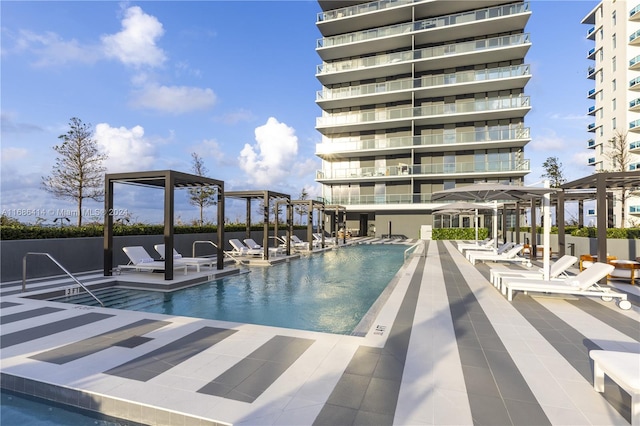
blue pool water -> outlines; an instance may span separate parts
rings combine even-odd
[[[268,267],[252,267],[249,273],[222,279],[170,293],[113,289],[99,291],[95,294],[109,307],[158,313],[309,330],[343,334],[351,333],[403,264],[405,245],[399,244],[382,245],[357,245],[310,256]],[[75,303],[96,303],[84,295],[57,300]],[[83,296],[87,300],[79,302]]]
[[[103,416],[98,413],[86,413],[78,411],[74,411],[67,407],[39,399],[33,399],[16,395],[10,392],[2,391],[0,394],[0,425],[5,426],[81,426],[128,426],[139,425],[138,423],[117,419],[111,417]]]

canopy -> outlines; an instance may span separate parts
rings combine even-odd
[[[431,196],[432,201],[443,200],[461,200],[484,201],[493,201],[496,203],[494,209],[497,217],[497,201],[502,200],[530,200],[533,198],[543,197],[544,201],[544,225],[543,244],[544,248],[543,259],[544,279],[549,279],[550,260],[550,194],[559,191],[549,187],[549,182],[545,180],[545,187],[534,187],[510,185],[494,183],[478,183],[435,192]],[[497,231],[497,220],[494,220],[494,230]]]
[[[492,209],[493,207],[482,204],[473,203],[469,202],[456,202],[452,203],[433,208],[433,211],[436,211],[442,214],[444,210],[450,211],[449,210],[457,212],[472,210],[479,209],[477,210],[486,209]]]

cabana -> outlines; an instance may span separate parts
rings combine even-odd
[[[313,250],[313,214],[314,210],[317,210],[319,214],[319,221],[322,234],[324,240],[324,213],[325,205],[323,201],[313,200],[288,200],[284,201],[278,201],[276,205],[283,203],[287,206],[287,221],[288,225],[287,230],[287,253],[289,253],[291,244],[290,239],[292,234],[293,218],[293,210],[295,206],[301,206],[306,209],[307,219],[307,235],[305,239],[309,244],[309,251]],[[278,222],[276,217],[276,236],[278,231]]]
[[[111,276],[113,269],[113,215],[106,214],[114,210],[114,184],[117,183],[142,186],[152,188],[162,188],[164,192],[164,244],[166,252],[172,253],[174,246],[174,192],[176,188],[217,187],[217,241],[219,245],[217,259],[217,269],[221,271],[224,267],[223,245],[224,239],[224,205],[221,201],[224,197],[224,182],[220,180],[169,170],[160,171],[149,171],[111,174],[105,174],[104,263],[104,276]],[[174,256],[166,256],[164,260],[165,267],[164,274],[165,280],[173,280],[174,264]]]
[[[267,190],[248,190],[244,191],[230,191],[225,194],[225,198],[235,198],[244,199],[246,202],[246,238],[250,238],[251,216],[251,201],[255,199],[263,200],[263,222],[264,226],[263,233],[263,240],[262,247],[264,247],[264,259],[268,261],[269,255],[269,216],[271,204],[272,201],[284,200],[289,201],[290,199],[290,195]],[[286,254],[290,254],[290,250],[288,249]]]

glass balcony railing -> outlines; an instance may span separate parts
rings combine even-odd
[[[591,66],[589,66],[587,72],[587,77],[589,78],[593,76],[594,76],[596,69],[595,71],[595,67]]]
[[[588,165],[595,165],[596,161],[595,157],[592,157],[588,159]]]
[[[635,120],[629,123],[629,130],[634,130],[632,129],[640,130],[640,120]]]
[[[640,37],[640,30],[638,30],[629,36],[629,43],[634,43],[636,40],[637,42],[638,37]]]
[[[595,96],[596,90],[594,89],[590,89],[588,93],[588,98],[591,98]]]
[[[590,139],[587,141],[588,147],[588,149],[594,149],[595,147],[595,141],[594,139]]]
[[[638,12],[640,12],[640,5],[638,5],[636,6],[630,10],[629,14],[629,18],[635,18],[640,15],[638,15]]]
[[[422,0],[381,0],[338,9],[324,12],[319,12],[317,15],[317,22],[322,22],[342,18],[348,16],[353,16],[361,14],[409,4]]]
[[[595,111],[595,106],[592,106],[588,108],[588,115],[593,115],[593,114]]]
[[[446,146],[458,144],[468,144],[477,143],[498,142],[510,140],[519,140],[521,141],[530,139],[530,129],[522,127],[518,125],[507,125],[493,128],[486,130],[482,130],[467,132],[461,132],[449,135],[442,134],[417,136],[394,137],[382,139],[356,140],[348,141],[316,144],[316,155],[323,155],[352,151],[377,150],[392,148],[408,148],[436,146]]]
[[[636,65],[640,63],[640,56],[637,56],[633,58],[629,61],[629,68],[633,68]]]
[[[629,171],[635,171],[640,170],[640,163],[633,163],[629,165]]]
[[[634,141],[636,142],[632,142],[629,146],[629,150],[632,151],[639,150],[640,148],[640,141]]]
[[[637,98],[629,102],[629,109],[632,109],[640,107],[640,98]]]
[[[525,33],[477,40],[466,42],[438,46],[411,51],[399,52],[368,57],[321,64],[317,66],[317,74],[323,74],[348,71],[366,68],[400,63],[423,59],[436,59],[440,57],[478,52],[491,49],[519,46],[530,42],[529,34]]]
[[[518,161],[513,160],[493,161],[481,161],[459,162],[444,164],[424,164],[410,165],[406,164],[382,167],[370,167],[339,169],[328,171],[318,170],[316,173],[316,179],[320,180],[327,179],[341,179],[362,178],[399,176],[438,175],[456,174],[483,173],[524,172],[530,171],[530,160],[527,159]]]
[[[595,123],[590,123],[587,128],[588,131],[590,132],[595,131],[596,125]]]
[[[489,112],[498,110],[522,108],[529,107],[530,103],[530,96],[518,96],[516,97],[500,97],[483,100],[470,100],[461,102],[430,105],[425,105],[418,107],[410,107],[388,108],[368,110],[354,111],[332,114],[317,118],[316,122],[317,126],[329,126],[375,122],[403,119],[415,119],[423,117],[469,113],[478,112]]]
[[[587,38],[589,38],[595,31],[595,26],[590,28],[589,28],[587,32]]]
[[[530,75],[530,65],[518,65],[512,66],[472,71],[464,71],[455,73],[430,76],[426,76],[419,79],[404,79],[385,82],[367,84],[334,89],[327,89],[317,92],[316,97],[317,101],[328,100],[343,99],[353,97],[368,95],[394,92],[413,89],[434,87],[466,83],[490,81],[523,76]]]
[[[629,212],[632,214],[640,214],[640,205],[634,205],[629,207]]]
[[[589,50],[588,53],[587,57],[590,58],[595,54],[596,50],[596,48],[593,48]]]
[[[322,38],[317,40],[317,48],[324,48],[337,46],[351,43],[367,41],[375,39],[429,29],[445,27],[463,23],[474,23],[484,20],[491,19],[524,13],[529,11],[529,3],[520,3],[475,10],[470,12],[466,12],[427,19],[415,22],[404,23],[361,31]]]
[[[411,194],[397,194],[375,195],[355,195],[339,196],[325,197],[325,204],[346,205],[380,204],[412,204],[427,203],[431,201],[431,193],[425,193],[421,194],[419,193]]]

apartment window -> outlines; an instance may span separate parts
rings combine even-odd
[[[615,9],[612,13],[612,22],[615,27],[617,19],[616,15],[616,13]]]
[[[612,59],[612,71],[615,72],[616,70],[616,59],[615,55]]]
[[[598,72],[600,81],[602,83],[604,78],[604,74],[602,70],[601,70]]]
[[[601,107],[599,110],[599,118],[603,118],[603,110]]]
[[[615,91],[616,89],[617,84],[616,83],[616,79],[613,79],[612,82],[612,90]]]
[[[601,63],[604,59],[604,54],[603,49],[600,49],[599,52],[599,62]]]
[[[443,189],[446,190],[455,188],[455,180],[444,180],[443,183]]]
[[[616,109],[616,98],[613,98],[612,101],[612,110],[615,111]]]
[[[603,29],[600,29],[598,32],[600,40],[603,40]]]
[[[613,49],[615,49],[617,45],[616,38],[616,34],[613,34],[612,39],[612,45]]]
[[[615,116],[612,120],[612,129],[615,130],[616,128],[616,120]]]

